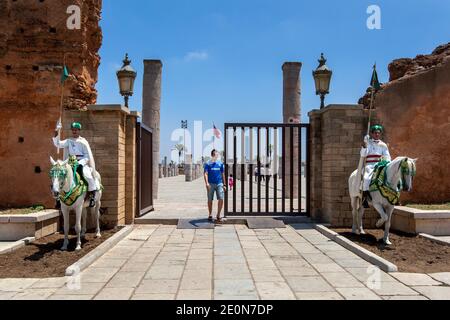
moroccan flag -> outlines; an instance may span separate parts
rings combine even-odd
[[[379,81],[378,76],[376,69],[376,65],[374,65],[373,69],[373,73],[371,81],[371,85],[375,90],[379,90],[381,89],[381,85]]]
[[[216,128],[215,123],[213,126],[214,134],[217,139],[221,139],[221,132]]]
[[[63,70],[61,77],[61,83],[63,84],[69,76],[69,72],[67,67],[68,66],[64,65]]]

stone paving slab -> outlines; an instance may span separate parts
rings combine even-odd
[[[437,281],[441,282],[449,286],[450,286],[450,272],[445,272],[447,273],[437,273],[429,274],[429,276],[430,276]]]
[[[407,274],[403,273],[387,274],[345,249],[323,237],[312,225],[302,225],[288,226],[284,229],[260,230],[251,230],[242,225],[229,225],[219,226],[214,230],[179,230],[175,226],[139,225],[124,239],[81,273],[79,290],[70,289],[65,283],[73,284],[74,277],[42,279],[0,279],[0,300],[18,299],[81,300],[88,299],[131,300],[195,300],[204,299],[227,300],[287,300],[291,299],[306,300],[397,300],[450,299],[450,273],[422,274]]]
[[[442,285],[442,283],[435,280],[433,280],[433,278],[428,275],[424,274],[404,273],[391,273],[390,275],[398,280],[404,284],[408,286],[437,286]]]
[[[450,287],[446,287],[426,286],[416,286],[418,287],[413,287],[413,289],[430,299],[433,300],[450,300]]]

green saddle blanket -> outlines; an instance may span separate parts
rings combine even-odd
[[[387,176],[386,172],[388,163],[390,162],[384,161],[377,164],[374,170],[370,187],[370,192],[374,192],[379,191],[382,196],[392,205],[398,205],[400,198],[400,192],[392,188],[387,182]]]
[[[87,187],[87,183],[82,179],[78,173],[76,173],[75,186],[76,187],[72,188],[68,193],[62,192],[60,195],[60,201],[65,204],[65,205],[70,207],[71,206],[83,195],[85,195],[88,189]]]

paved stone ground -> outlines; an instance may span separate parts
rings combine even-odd
[[[450,273],[429,275],[421,274],[393,274],[379,273],[379,287],[371,286],[371,265],[317,232],[311,225],[292,225],[285,229],[263,230],[249,230],[245,225],[220,225],[214,230],[179,230],[172,226],[150,225],[135,227],[132,233],[98,260],[81,274],[79,290],[72,290],[64,283],[77,284],[74,278],[42,279],[10,279],[0,280],[0,299],[115,299],[119,300],[136,299],[178,299],[182,300],[211,299],[219,300],[272,299],[297,299],[302,300],[323,299],[450,299]]]
[[[178,176],[159,180],[159,197],[154,204],[155,211],[143,217],[143,219],[149,218],[154,219],[203,219],[208,217],[207,204],[207,196],[205,187],[203,177],[192,182],[185,182],[185,176]],[[241,191],[241,183],[238,179],[236,183],[237,205],[237,210],[240,211]],[[245,182],[245,210],[249,212],[249,181]],[[264,182],[261,183],[261,202],[262,210],[265,211],[265,204],[266,188]],[[274,193],[273,184],[273,179],[271,179],[270,188],[270,197],[269,207],[273,212],[273,197]],[[281,190],[281,179],[278,183],[277,194],[278,199],[282,197]],[[258,184],[253,182],[253,197],[256,197]],[[306,194],[302,201],[302,208],[306,209]],[[231,206],[232,192],[229,192],[229,205]],[[254,211],[257,207],[257,201],[253,200],[253,205]],[[306,181],[303,181],[302,190],[306,190]],[[298,201],[296,198],[294,202],[294,207],[298,208]],[[278,210],[281,210],[281,200],[278,200]],[[290,202],[287,198],[286,203],[286,208],[290,207]],[[214,213],[217,213],[217,203],[215,200]]]

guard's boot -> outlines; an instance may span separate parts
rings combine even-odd
[[[95,206],[95,198],[96,192],[94,191],[90,193],[89,207],[92,208],[96,207]]]
[[[369,201],[370,195],[368,191],[364,191],[363,196],[363,207],[367,209],[369,209],[370,208],[369,203]]]

